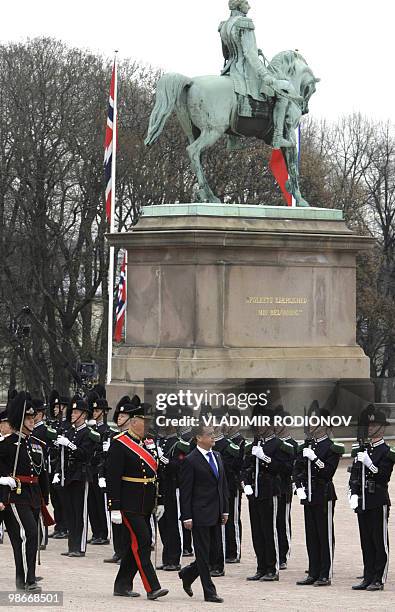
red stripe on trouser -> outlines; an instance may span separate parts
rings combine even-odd
[[[140,557],[138,551],[138,543],[137,538],[131,526],[124,513],[122,512],[123,521],[124,521],[131,534],[131,544],[132,552],[136,562],[144,587],[147,592],[151,592],[152,589],[144,572],[142,566]]]

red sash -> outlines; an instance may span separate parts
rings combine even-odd
[[[157,472],[158,466],[156,459],[148,452],[144,448],[140,446],[129,437],[125,434],[122,436],[116,439],[122,443],[132,451],[137,454],[140,458],[144,460],[155,473]]]

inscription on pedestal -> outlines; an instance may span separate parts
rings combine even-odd
[[[270,317],[289,317],[300,316],[305,312],[303,308],[285,308],[279,306],[286,305],[306,305],[309,301],[307,297],[287,296],[249,296],[245,299],[247,304],[259,304],[270,305],[270,308],[259,308],[256,312],[259,317],[269,316]]]

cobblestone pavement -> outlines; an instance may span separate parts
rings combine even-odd
[[[256,572],[255,559],[251,543],[247,503],[243,500],[243,530],[242,563],[226,566],[226,577],[214,579],[218,592],[225,600],[222,609],[250,612],[264,610],[309,611],[324,610],[339,611],[380,609],[380,611],[394,610],[395,592],[395,559],[390,560],[390,569],[385,590],[377,593],[353,592],[349,587],[357,582],[356,576],[360,575],[362,566],[356,515],[349,509],[346,497],[346,485],[348,480],[346,469],[349,460],[343,460],[335,479],[338,498],[335,514],[336,545],[333,584],[329,587],[321,588],[296,586],[295,581],[303,577],[308,562],[304,544],[303,513],[299,503],[294,500],[292,511],[293,529],[292,552],[288,570],[280,571],[280,581],[276,583],[247,583],[245,577]],[[217,604],[204,603],[200,583],[194,583],[194,599],[189,599],[182,590],[176,572],[158,572],[162,586],[171,590],[167,598],[154,602],[147,602],[139,577],[135,582],[134,588],[142,594],[142,598],[129,600],[112,597],[113,582],[117,566],[102,563],[112,552],[111,546],[88,546],[87,557],[80,559],[70,559],[59,555],[65,548],[65,541],[51,540],[47,549],[41,553],[41,564],[37,573],[45,578],[42,584],[45,590],[60,590],[64,592],[63,610],[76,612],[113,610],[112,612],[132,610],[175,612],[179,610],[203,610],[208,612],[222,608]],[[12,552],[7,535],[4,544],[0,548],[0,591],[14,588],[14,576]],[[394,528],[394,516],[391,515],[389,527],[392,549],[395,545]],[[395,499],[395,475],[391,484],[392,498]],[[54,607],[44,608],[40,606],[33,609],[60,610]]]

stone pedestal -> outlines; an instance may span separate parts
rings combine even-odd
[[[110,244],[128,249],[127,291],[128,295],[126,344],[114,350],[111,383],[107,392],[111,402],[126,393],[142,392],[145,378],[169,378],[183,383],[199,380],[252,379],[310,379],[369,378],[369,361],[355,341],[356,287],[355,270],[357,252],[372,246],[369,239],[352,233],[345,225],[341,211],[324,209],[204,204],[149,206],[132,232],[113,234],[108,237]]]

